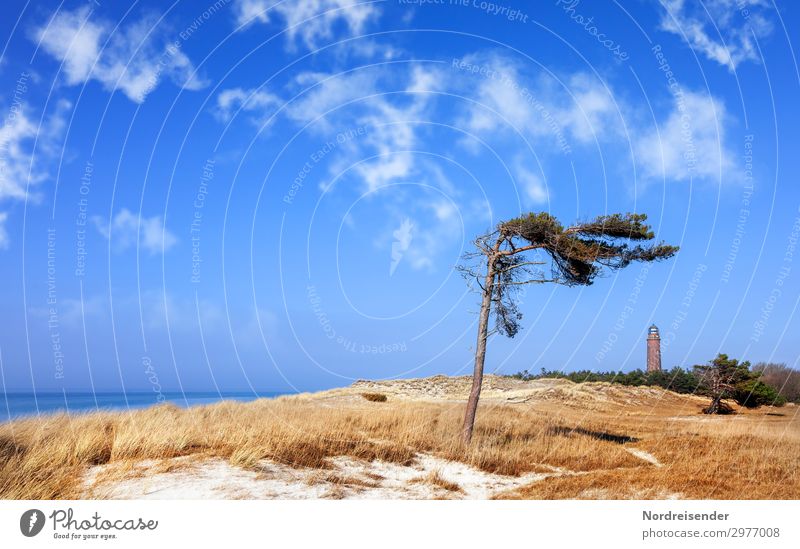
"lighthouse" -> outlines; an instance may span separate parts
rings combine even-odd
[[[661,360],[660,337],[658,328],[653,323],[648,330],[647,347],[647,372],[661,371]]]

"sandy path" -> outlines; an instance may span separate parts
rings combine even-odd
[[[458,462],[452,462],[421,453],[413,465],[408,466],[380,461],[369,462],[343,457],[331,459],[331,469],[297,469],[264,460],[256,470],[241,469],[221,459],[209,459],[198,462],[175,457],[168,472],[156,472],[166,464],[147,461],[139,463],[122,480],[102,481],[108,466],[96,466],[88,472],[85,479],[87,496],[112,499],[304,499],[315,498],[354,499],[488,499],[497,494],[549,477],[569,473],[531,473],[517,477],[487,473]]]

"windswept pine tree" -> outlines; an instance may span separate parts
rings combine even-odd
[[[694,366],[695,373],[700,382],[699,387],[701,392],[711,397],[711,403],[702,411],[707,414],[725,414],[732,413],[733,409],[722,400],[726,399],[735,400],[739,405],[751,408],[767,405],[780,406],[784,404],[786,400],[777,389],[763,382],[760,371],[751,371],[749,361],[742,362],[721,353],[707,364]]]
[[[482,296],[479,318],[473,380],[463,424],[463,439],[466,444],[471,441],[482,384],[491,311],[495,314],[494,331],[512,338],[519,332],[522,315],[518,307],[518,292],[521,286],[529,284],[554,283],[569,286],[590,285],[604,269],[615,270],[623,268],[635,261],[649,262],[669,258],[679,251],[677,247],[661,243],[645,245],[637,243],[652,240],[655,235],[647,224],[645,214],[616,214],[599,216],[594,220],[565,227],[551,214],[543,212],[533,213],[500,223],[494,231],[476,238],[474,242],[477,250],[466,255],[460,270],[468,279],[476,281]],[[542,251],[543,259],[529,257],[528,252]],[[482,266],[476,267],[475,262],[479,259]]]

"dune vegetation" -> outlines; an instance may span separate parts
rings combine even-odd
[[[800,420],[797,406],[740,411],[736,416],[710,417],[698,413],[705,400],[652,388],[614,387],[604,383],[574,384],[565,380],[533,381],[499,380],[493,394],[491,376],[472,444],[465,446],[460,437],[464,402],[455,398],[460,390],[433,398],[428,393],[412,394],[376,384],[366,387],[372,393],[387,394],[386,400],[362,397],[365,387],[242,403],[227,402],[188,409],[162,405],[139,411],[33,418],[0,425],[0,497],[7,499],[40,499],[92,497],[84,479],[88,468],[111,464],[102,481],[109,482],[122,478],[144,460],[154,460],[158,471],[169,471],[178,457],[187,456],[197,460],[222,459],[234,466],[252,470],[265,460],[299,469],[330,470],[332,457],[347,456],[354,459],[409,465],[422,454],[466,464],[480,471],[510,476],[546,472],[547,477],[493,496],[507,498],[653,498],[784,499],[800,497]],[[458,495],[459,485],[432,473],[427,481]],[[501,384],[518,384],[506,391]]]

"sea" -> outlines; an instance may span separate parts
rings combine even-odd
[[[163,402],[169,402],[181,407],[186,407],[210,404],[226,400],[245,402],[263,398],[271,398],[288,393],[282,392],[265,392],[256,394],[251,392],[189,392],[161,393],[161,398],[152,392],[68,393],[0,393],[0,422],[27,417],[60,413],[78,414],[96,411],[128,410],[145,408]]]

